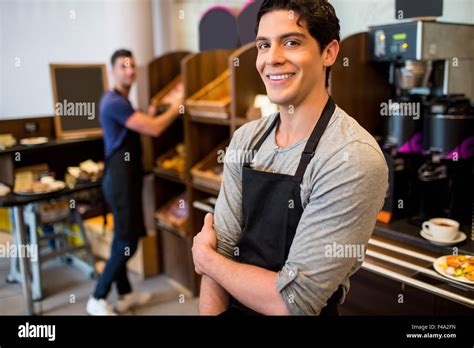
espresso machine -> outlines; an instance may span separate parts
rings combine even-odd
[[[474,25],[415,20],[388,25],[374,26],[369,29],[369,57],[374,64],[383,64],[388,71],[389,82],[392,87],[392,97],[385,106],[381,107],[385,128],[381,145],[389,168],[389,189],[383,210],[387,214],[384,222],[406,217],[417,226],[431,217],[447,217],[457,220],[463,225],[470,225],[474,195],[474,115],[472,103],[474,99]]]
[[[471,221],[474,198],[474,107],[469,99],[461,95],[451,95],[434,98],[425,104],[425,110],[423,148],[423,154],[428,158],[418,169],[418,179],[422,194],[420,202],[419,214],[413,218],[415,223],[437,216],[450,218],[458,221],[467,226]]]

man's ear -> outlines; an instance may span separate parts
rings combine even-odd
[[[337,40],[333,40],[326,46],[323,52],[323,65],[327,67],[332,66],[335,62],[340,48],[339,43]]]

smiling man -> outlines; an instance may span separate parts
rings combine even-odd
[[[342,250],[365,247],[373,230],[377,215],[383,204],[388,181],[386,164],[378,145],[371,135],[334,103],[327,90],[330,67],[334,64],[339,50],[339,23],[333,7],[325,0],[265,0],[257,15],[257,33],[256,44],[258,51],[256,67],[265,85],[269,99],[280,107],[280,112],[246,124],[234,133],[228,152],[251,151],[254,155],[251,161],[235,160],[235,156],[226,156],[223,180],[214,215],[207,214],[202,231],[195,237],[192,251],[196,271],[203,275],[199,308],[200,314],[250,315],[255,314],[305,314],[338,315],[338,304],[342,303],[349,288],[349,278],[361,267],[361,258],[352,254],[328,253],[328,248],[343,246]]]

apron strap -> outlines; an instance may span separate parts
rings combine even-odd
[[[293,181],[301,183],[305,172],[307,167],[314,155],[318,144],[335,110],[335,103],[330,95],[329,98],[322,112],[321,116],[313,130],[311,135],[307,142],[300,160],[298,167],[294,176]]]
[[[251,153],[252,153],[251,160],[253,160],[254,155],[259,149],[265,140],[274,128],[279,124],[280,118],[280,114],[279,111],[275,118],[272,122],[270,126],[265,132],[259,140],[253,149]],[[245,162],[244,166],[250,166],[250,162]]]
[[[315,153],[318,144],[335,110],[335,103],[330,95],[329,98],[322,112],[321,116],[313,130],[307,142],[300,160],[298,167],[292,180],[301,183],[305,172],[308,165]],[[280,113],[278,113],[268,129],[265,132],[252,150],[252,154],[255,154],[272,131],[280,122]],[[243,166],[250,166],[250,162],[246,162]]]

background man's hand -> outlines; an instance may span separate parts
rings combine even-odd
[[[194,237],[192,250],[195,269],[196,273],[203,274],[208,255],[216,250],[217,244],[217,239],[216,234],[213,228],[213,215],[209,213],[205,217],[203,226],[201,231]]]
[[[170,105],[170,109],[174,114],[178,114],[179,112],[180,106],[184,104],[184,87],[182,83],[180,83],[164,97],[162,101],[164,104],[168,104]]]
[[[170,106],[169,110],[172,110],[172,113],[175,114],[179,114],[181,105],[183,105],[184,100],[181,98],[175,98],[170,100]]]
[[[151,116],[155,116],[157,112],[157,105],[153,104],[150,104],[148,108],[147,114]]]

